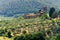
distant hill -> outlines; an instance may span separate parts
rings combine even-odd
[[[8,16],[10,16],[8,17],[13,16],[17,14],[30,13],[32,13],[38,11],[40,8],[41,10],[43,6],[47,6],[48,7],[48,11],[50,7],[53,6],[57,8],[56,6],[57,6],[56,4],[60,5],[58,4],[60,1],[58,0],[44,0],[46,1],[42,0],[0,0],[0,15]],[[58,8],[59,8],[60,7],[58,7]]]

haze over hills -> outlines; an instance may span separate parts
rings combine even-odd
[[[0,0],[0,15],[8,16],[10,16],[8,17],[13,16],[17,14],[28,13],[32,13],[38,11],[40,8],[41,10],[43,6],[47,6],[48,8],[48,9],[53,6],[55,6],[53,7],[60,9],[59,6],[60,8],[60,3],[59,5],[60,1],[60,0]],[[56,6],[57,6],[58,7],[56,7]]]

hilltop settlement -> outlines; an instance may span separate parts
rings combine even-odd
[[[43,10],[38,10],[40,11],[30,14],[24,14],[24,17],[25,19],[36,18],[41,16],[47,12],[47,7],[44,7]]]
[[[30,13],[24,14],[23,18],[24,17],[26,19],[28,19],[40,17],[44,14],[47,14],[47,7],[46,6],[42,8],[44,9],[42,10],[37,11],[39,12],[32,13],[28,14]],[[59,18],[60,16],[60,11],[56,11],[54,7],[51,7],[49,13],[48,13],[50,17],[55,18]]]

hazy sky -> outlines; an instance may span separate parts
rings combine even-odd
[[[47,2],[55,4],[60,5],[59,2],[60,4],[60,0],[20,0],[23,1],[34,1],[43,2]],[[0,5],[8,3],[14,1],[12,2],[16,1],[20,1],[18,0],[0,0]]]
[[[52,3],[50,4],[60,6],[60,0],[21,0],[22,1],[28,1],[26,2],[30,1],[34,1],[43,2],[46,4],[47,3]],[[17,0],[0,0],[0,7],[5,4],[6,5],[11,2],[16,2],[20,0]]]

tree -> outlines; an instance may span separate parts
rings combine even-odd
[[[58,12],[54,12],[51,16],[53,18],[57,18],[58,16]]]
[[[44,20],[47,19],[48,19],[50,18],[46,15],[48,14],[43,14],[40,18]]]
[[[39,10],[39,14],[41,11],[42,10]]]
[[[49,15],[52,19],[52,15],[55,11],[55,8],[53,6],[51,9],[50,7]]]
[[[12,36],[10,30],[7,34],[8,38],[11,38]]]

